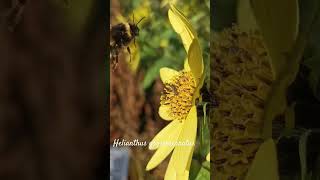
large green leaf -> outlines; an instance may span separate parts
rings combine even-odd
[[[209,180],[210,178],[210,163],[208,162],[204,162],[202,165],[202,166],[195,179],[196,180]]]
[[[210,0],[205,0],[206,7],[207,6],[210,10]]]
[[[272,139],[268,139],[260,146],[257,152],[250,168],[245,179],[246,180],[279,180],[278,167],[277,155],[276,146],[273,140]]]
[[[197,160],[193,159],[191,163],[189,175],[190,180],[195,180],[198,175],[199,172],[202,167],[200,162]]]
[[[307,146],[308,138],[312,132],[311,130],[308,130],[302,134],[299,140],[299,154],[300,158],[301,176],[301,180],[307,180],[308,175],[307,172]]]

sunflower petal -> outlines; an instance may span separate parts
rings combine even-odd
[[[182,175],[178,175],[177,178],[177,180],[188,180],[189,178],[189,171],[187,170],[186,169]]]
[[[275,180],[279,180],[278,164],[277,155],[276,145],[272,139],[268,139],[262,144],[260,146],[257,152],[250,168],[246,176],[245,180],[254,180],[258,179],[263,180],[271,180],[269,179]]]
[[[162,82],[166,83],[171,81],[169,80],[173,79],[171,78],[179,74],[179,72],[173,69],[164,67],[165,68],[161,68],[160,71],[160,77],[162,81]]]
[[[176,130],[169,134],[167,134],[166,138],[163,142],[159,142],[159,144],[162,143],[164,144],[159,145],[159,147],[148,163],[146,169],[147,171],[152,169],[159,165],[170,153],[174,148],[175,147],[174,144],[177,143],[179,136],[179,135],[181,131],[182,127],[181,125],[174,128]]]
[[[147,172],[148,171],[154,168],[160,164],[171,152],[174,148],[174,146],[163,146],[159,148],[149,161],[146,167]]]
[[[197,117],[196,106],[193,106],[190,111],[184,123],[183,124],[182,130],[180,134],[179,139],[178,141],[182,143],[192,143],[192,145],[181,146],[177,146],[174,150],[173,154],[172,155],[172,161],[174,161],[175,162],[174,167],[178,177],[179,174],[179,176],[183,175],[188,168],[190,157],[192,157],[197,131]]]
[[[203,63],[203,61],[201,49],[198,39],[194,39],[191,44],[188,53],[188,63],[191,70],[195,78],[197,84],[199,84],[200,80],[202,79],[204,66]]]
[[[186,168],[186,169],[182,174],[178,175],[176,170],[175,168],[177,163],[178,162],[173,160],[173,155],[171,158],[169,162],[165,176],[165,180],[167,179],[169,180],[173,179],[182,180],[188,180],[189,176],[189,171],[192,160],[192,153],[190,153],[188,161]],[[193,146],[192,151],[193,153],[194,148]]]
[[[178,121],[173,121],[170,123],[157,134],[152,140],[149,144],[149,148],[150,150],[154,150],[159,148],[161,142],[168,141],[168,139],[171,140],[168,137],[168,135],[175,134],[177,132],[181,133],[180,132],[182,128],[183,123],[181,123]],[[178,138],[178,135],[177,136]]]
[[[186,52],[188,52],[189,47],[191,44],[193,39],[197,36],[195,31],[188,20],[187,19],[173,4],[170,4],[170,8],[168,12],[168,14],[169,20],[174,30],[180,35],[183,42]]]
[[[210,152],[209,152],[206,157],[206,161],[210,161]]]
[[[174,166],[175,166],[176,162],[173,161],[173,156],[171,156],[169,163],[167,167],[167,169],[165,175],[164,180],[175,180],[177,176],[176,173]]]
[[[171,179],[180,180],[188,180],[189,178],[189,171],[192,159],[192,154],[190,154],[187,166],[187,168],[182,174],[178,175],[176,170],[175,168],[177,163],[178,162],[173,160],[173,156],[171,156],[171,158],[169,162],[169,164],[167,168],[164,180],[173,180]]]
[[[179,175],[178,176],[174,168],[174,164],[175,164],[174,162],[170,160],[169,165],[168,165],[164,179],[165,180],[188,180],[189,178],[189,171],[187,170],[185,170],[183,174]]]
[[[173,120],[173,118],[174,117],[170,116],[169,111],[170,113],[170,106],[166,105],[161,105],[159,108],[159,116],[163,119],[169,121]]]
[[[185,172],[185,176],[186,174],[189,175],[189,172],[192,160],[194,150],[194,146],[193,145],[192,151],[189,156],[188,162],[187,165]]]
[[[188,59],[187,58],[184,62],[184,70],[187,71],[191,71],[191,69],[189,65]]]

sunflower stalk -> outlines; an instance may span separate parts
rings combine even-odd
[[[206,156],[210,151],[210,136],[208,124],[207,111],[207,107],[208,103],[204,102],[203,105],[203,117],[201,122],[200,135],[200,151],[201,157],[206,157]]]

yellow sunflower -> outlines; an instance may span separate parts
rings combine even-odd
[[[157,166],[173,151],[165,176],[164,180],[188,179],[190,166],[196,138],[197,130],[197,119],[196,100],[200,95],[199,91],[203,83],[204,76],[203,75],[203,60],[200,45],[196,34],[188,20],[182,13],[171,4],[168,13],[169,19],[175,31],[180,35],[188,56],[183,70],[177,71],[166,67],[160,69],[160,77],[164,84],[164,88],[160,103],[159,114],[161,118],[171,122],[155,136],[149,145],[149,150],[157,150],[147,165],[146,170],[151,170]]]

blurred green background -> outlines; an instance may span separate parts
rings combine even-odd
[[[128,1],[122,0],[120,2],[123,8],[123,16],[132,22],[132,12],[134,15],[136,22],[143,17],[147,17],[140,24],[140,34],[137,38],[139,49],[140,58],[135,61],[139,61],[137,71],[144,71],[145,75],[143,81],[143,88],[148,89],[159,74],[159,69],[162,67],[170,67],[178,70],[183,68],[183,64],[186,54],[179,36],[174,31],[169,22],[167,14],[168,10],[168,0],[157,1],[143,0]],[[210,5],[208,0],[201,0],[200,2],[197,0],[183,0],[181,1],[170,1],[173,3],[184,13],[191,22],[199,36],[203,52],[207,52],[209,51],[210,23]],[[208,61],[208,54],[204,54],[204,59]]]

